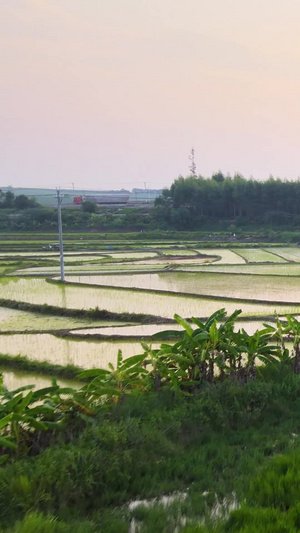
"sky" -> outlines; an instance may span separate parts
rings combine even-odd
[[[0,186],[29,187],[65,187],[107,189],[158,188],[169,187],[178,175],[189,175],[189,156],[193,147],[197,174],[207,177],[220,170],[231,175],[237,172],[248,178],[263,180],[271,176],[294,180],[300,176],[300,0],[108,0],[0,0]]]

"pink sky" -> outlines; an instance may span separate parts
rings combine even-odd
[[[225,173],[239,172],[246,177],[265,179],[271,174],[282,178],[295,179],[300,175],[300,0],[152,0],[2,0],[0,21],[1,77],[0,86],[1,130],[0,186],[69,186],[106,189],[139,187],[158,188],[169,186],[179,174],[187,175],[189,170],[189,153],[194,146],[197,172],[207,176],[220,169]]]

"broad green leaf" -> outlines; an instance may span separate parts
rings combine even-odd
[[[30,415],[31,416],[47,416],[55,412],[55,406],[51,406],[48,404],[44,403],[41,405],[37,405],[33,407],[26,410],[26,414]]]
[[[23,397],[23,395],[21,391],[19,394],[15,396],[5,404],[4,403],[6,411],[13,411],[15,407],[18,403],[22,401]]]
[[[201,321],[194,317],[191,318],[192,323],[195,323],[199,328],[199,329],[203,330],[205,327],[204,323],[201,322]]]
[[[122,370],[127,369],[128,369],[132,366],[134,366],[141,363],[145,360],[145,354],[138,354],[140,355],[135,355],[125,359],[122,364],[121,368]]]
[[[205,329],[207,329],[208,330],[214,321],[219,321],[226,316],[227,312],[226,312],[225,308],[221,308],[223,309],[218,310],[211,315],[207,320],[205,323]]]
[[[7,425],[7,424],[11,422],[13,414],[11,413],[1,419],[0,422],[0,429],[1,429]]]
[[[217,344],[218,340],[218,331],[216,323],[217,322],[213,322],[209,329],[209,333],[210,339],[214,346]]]
[[[33,391],[30,391],[16,407],[16,412],[20,413],[26,409],[26,408],[30,403],[32,399],[33,393]]]
[[[174,318],[185,330],[186,332],[189,336],[192,336],[194,330],[193,329],[188,321],[176,314],[175,313]]]
[[[196,341],[205,340],[209,340],[210,337],[208,332],[206,331],[202,331],[204,332],[197,333],[198,329],[196,332],[195,330],[195,335],[193,335],[193,340],[198,340]]]
[[[25,385],[19,388],[14,390],[15,391],[10,391],[11,396],[12,395],[15,395],[21,392],[32,389],[36,386],[34,385]]]
[[[18,448],[17,444],[11,440],[7,437],[0,437],[0,447],[5,447],[13,449],[13,450],[17,450]]]
[[[151,338],[151,339],[156,340],[166,340],[170,338],[181,338],[184,334],[184,332],[176,330],[163,330],[165,331],[158,332],[152,335]]]
[[[57,392],[60,395],[72,395],[76,393],[76,390],[72,388],[68,387],[62,387],[58,389]]]
[[[111,373],[107,370],[101,369],[90,369],[82,372],[76,376],[79,379],[83,379],[92,377],[109,375]]]
[[[59,387],[57,386],[50,386],[52,387],[48,387],[36,390],[37,391],[33,391],[33,400],[35,401],[46,396],[46,395],[51,394],[57,391]]]

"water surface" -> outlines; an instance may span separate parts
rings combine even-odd
[[[220,296],[229,298],[231,297],[241,299],[257,299],[271,301],[294,302],[300,302],[300,285],[298,279],[294,277],[288,277],[283,280],[278,280],[278,277],[272,276],[261,277],[252,275],[244,276],[236,274],[224,276],[220,274],[199,273],[175,272],[157,273],[145,273],[137,275],[133,274],[129,276],[120,274],[107,276],[106,275],[94,276],[82,276],[66,277],[67,281],[82,283],[144,289],[168,291],[178,293]]]
[[[93,341],[95,342],[73,340],[62,338],[58,338],[50,334],[0,335],[0,353],[12,356],[20,355],[25,356],[32,360],[45,361],[55,364],[65,366],[70,364],[87,369],[95,367],[103,368],[107,368],[109,362],[115,364],[117,357],[118,349],[122,350],[124,358],[144,352],[139,342],[122,341],[118,342],[111,342]]]
[[[37,304],[48,304],[64,308],[83,309],[97,308],[119,313],[140,313],[172,318],[176,312],[184,317],[194,316],[199,317],[206,317],[222,307],[226,308],[229,314],[237,308],[242,308],[244,315],[272,315],[276,312],[281,313],[299,314],[299,306],[249,303],[243,302],[219,301],[217,295],[215,299],[197,298],[190,296],[178,296],[174,293],[169,295],[145,293],[136,291],[66,285],[47,283],[44,279],[36,278],[31,279],[21,278],[0,278],[1,297],[14,300]],[[222,287],[222,279],[219,283]]]

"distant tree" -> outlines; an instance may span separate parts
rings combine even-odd
[[[25,195],[23,194],[15,197],[14,203],[14,207],[21,210],[22,209],[26,209],[38,206],[34,199],[29,198]]]
[[[13,193],[11,191],[7,191],[4,196],[4,201],[2,202],[2,206],[5,208],[13,208],[14,206],[14,201],[15,197]]]
[[[221,171],[218,172],[212,175],[212,179],[217,182],[220,183],[224,182],[225,178],[225,177]]]
[[[87,200],[82,202],[81,207],[82,210],[87,213],[95,213],[97,210],[97,206],[96,202],[89,200]]]

